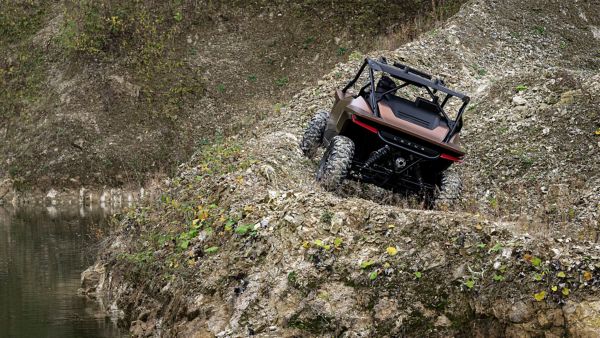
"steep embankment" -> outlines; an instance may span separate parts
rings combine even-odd
[[[338,65],[316,85],[294,96],[287,107],[258,124],[248,137],[226,138],[197,152],[172,180],[159,202],[134,209],[119,218],[120,231],[110,242],[97,265],[84,273],[84,288],[111,309],[135,335],[198,336],[375,336],[597,336],[600,332],[600,248],[594,242],[598,225],[600,172],[595,168],[600,149],[598,132],[600,23],[595,1],[471,1],[442,29],[435,30],[396,50],[375,53],[443,76],[448,84],[472,94],[473,107],[466,115],[463,139],[470,156],[458,169],[466,180],[466,193],[461,204],[451,211],[423,211],[369,187],[350,185],[342,195],[325,192],[312,181],[315,163],[302,157],[297,145],[304,124],[316,109],[331,105],[331,90],[345,82],[358,67],[360,60]]]
[[[241,133],[261,119],[271,114],[287,101],[290,94],[348,56],[354,49],[368,49],[377,44],[409,38],[422,28],[454,12],[460,1],[445,1],[443,6],[431,7],[432,1],[423,1],[383,6],[380,2],[348,1],[341,4],[319,1],[181,1],[64,1],[54,2],[36,1],[3,1],[0,19],[0,199],[7,182],[19,192],[37,190],[43,195],[50,189],[133,185],[139,187],[155,176],[173,173],[177,165],[187,160],[196,147],[223,135]],[[2,178],[11,178],[3,185]]]

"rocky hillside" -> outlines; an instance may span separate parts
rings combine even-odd
[[[465,179],[466,191],[461,203],[450,210],[422,210],[417,202],[397,198],[372,187],[350,184],[340,194],[327,193],[312,181],[316,163],[302,157],[297,145],[304,126],[316,109],[332,105],[331,91],[346,82],[363,59],[357,54],[348,62],[339,64],[315,86],[309,86],[243,136],[225,138],[196,152],[170,181],[159,201],[133,209],[117,218],[118,230],[95,265],[83,274],[83,291],[94,296],[136,336],[296,337],[303,336],[379,337],[390,336],[505,336],[588,337],[600,335],[600,246],[596,245],[600,210],[600,175],[596,163],[600,150],[600,75],[600,23],[595,0],[572,2],[531,0],[469,1],[448,23],[395,50],[368,53],[403,62],[445,78],[447,84],[472,94],[472,108],[466,113],[463,140],[469,156],[457,169]]]
[[[169,1],[117,1],[113,0],[51,1],[2,1],[0,17],[0,180],[7,177],[17,191],[40,191],[44,196],[49,189],[131,185],[138,187],[154,177],[173,174],[176,166],[187,160],[197,147],[224,135],[240,133],[275,111],[289,100],[289,95],[317,78],[336,63],[346,59],[353,50],[366,50],[380,44],[394,44],[410,38],[422,29],[455,12],[462,0],[421,1],[385,6],[378,1],[347,1],[340,4],[318,1]]]

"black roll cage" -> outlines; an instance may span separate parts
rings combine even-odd
[[[369,83],[362,87],[361,91],[370,85],[370,92],[374,94],[370,96],[369,104],[377,117],[381,116],[379,110],[378,103],[386,94],[409,85],[413,85],[426,90],[431,97],[432,101],[437,107],[439,111],[447,121],[450,129],[442,142],[448,142],[456,132],[457,126],[459,125],[466,107],[470,101],[470,97],[464,94],[452,90],[444,86],[444,82],[440,79],[433,79],[432,76],[402,64],[395,62],[391,65],[382,57],[380,62],[366,57],[355,77],[341,90],[344,94],[357,82],[367,66],[369,66]],[[375,95],[375,71],[378,71],[389,74],[393,78],[405,82],[379,95]],[[462,104],[455,119],[451,119],[445,111],[444,107],[451,97],[456,97],[462,100]],[[439,98],[436,94],[438,91],[446,94],[440,106],[439,102]]]

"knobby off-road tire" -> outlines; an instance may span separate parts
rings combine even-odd
[[[326,189],[331,191],[336,190],[340,187],[343,181],[347,176],[351,166],[355,148],[354,142],[348,137],[338,135],[333,138],[322,158],[320,162],[316,177],[317,181]]]
[[[442,173],[439,189],[436,191],[435,200],[435,204],[438,206],[450,206],[456,203],[460,198],[462,191],[462,181],[458,173],[454,170],[447,170]]]
[[[308,126],[305,130],[303,137],[300,143],[300,148],[305,156],[309,158],[312,158],[323,141],[323,137],[327,124],[329,117],[329,112],[323,111],[318,111],[309,122]]]

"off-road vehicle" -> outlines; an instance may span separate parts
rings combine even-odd
[[[320,111],[310,121],[299,146],[306,156],[313,157],[322,144],[326,149],[318,167],[316,178],[326,189],[333,190],[338,189],[344,179],[348,178],[377,185],[395,191],[423,193],[433,199],[451,201],[459,197],[461,186],[460,179],[454,170],[447,170],[455,162],[461,162],[465,154],[459,145],[459,136],[462,126],[462,116],[470,99],[467,95],[452,90],[446,87],[443,81],[425,73],[399,63],[389,64],[383,57],[379,61],[366,58],[355,77],[343,88],[335,91],[335,103],[330,111]],[[360,80],[366,82],[356,91],[353,86]]]

